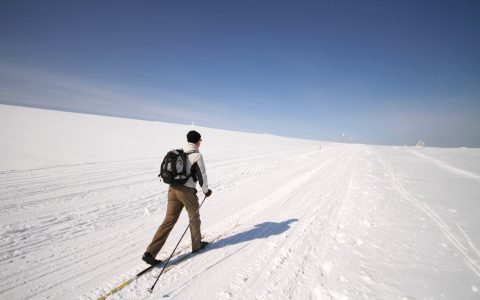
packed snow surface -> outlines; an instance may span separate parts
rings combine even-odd
[[[202,231],[206,239],[214,242],[199,254],[182,259],[190,250],[188,233],[179,247],[181,251],[172,261],[172,268],[161,277],[152,294],[148,292],[161,268],[156,268],[107,298],[116,299],[480,299],[480,149],[446,149],[339,144],[196,127],[204,139],[201,147],[213,195],[201,207]],[[157,180],[158,167],[167,150],[184,146],[185,135],[192,126],[133,120],[0,105],[0,217],[0,299],[98,299],[146,267],[140,258],[165,214],[167,186]],[[187,226],[187,216],[184,212],[157,258],[166,259]]]

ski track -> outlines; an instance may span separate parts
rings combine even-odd
[[[431,162],[432,163],[437,166],[449,172],[463,177],[480,181],[480,175],[452,166],[446,163],[439,160],[413,150],[407,149],[408,152],[416,156]]]
[[[440,229],[443,234],[463,256],[468,267],[478,277],[478,250],[465,232],[457,225],[462,236],[455,235],[443,220],[427,205],[421,202],[405,189],[389,164],[381,158],[380,154],[368,146],[358,145],[343,148],[310,161],[310,168],[298,169],[293,180],[239,212],[224,220],[216,230],[220,231],[228,224],[240,224],[239,228],[211,246],[208,251],[175,266],[174,271],[163,275],[153,294],[157,297],[188,299],[209,298],[226,299],[336,299],[382,297],[389,295],[393,297],[410,298],[396,287],[382,284],[385,294],[376,294],[375,290],[381,281],[380,274],[372,273],[365,262],[359,264],[359,269],[343,278],[341,271],[346,262],[338,258],[335,252],[342,247],[354,251],[363,244],[362,236],[368,239],[369,218],[376,208],[374,202],[367,202],[367,211],[363,212],[365,219],[356,221],[358,215],[353,198],[359,201],[368,201],[369,195],[382,196],[382,190],[376,190],[377,178],[371,175],[372,161],[379,161],[382,168],[374,171],[389,174],[386,178],[391,185],[383,189],[395,191],[406,201],[429,216]],[[151,296],[146,292],[159,272],[153,272],[111,298],[120,299],[132,297],[145,300]],[[356,284],[346,289],[337,289],[340,281],[347,287],[349,281]],[[344,230],[345,226],[355,227],[364,226],[352,231]],[[203,290],[204,285],[215,286],[214,290]],[[386,257],[387,262],[391,262],[395,257]],[[374,244],[370,247],[382,247]]]
[[[212,228],[208,230],[214,232],[223,230],[223,228],[227,227],[231,227],[233,224],[241,222],[244,223],[258,215],[260,213],[271,207],[273,203],[283,198],[283,202],[289,200],[288,196],[285,200],[285,194],[289,194],[292,193],[292,187],[298,186],[302,186],[304,182],[304,178],[310,178],[314,175],[316,171],[310,171],[311,167],[307,165],[300,169],[295,172],[302,174],[306,172],[306,174],[297,179],[290,182],[286,185],[278,190],[274,192],[260,201],[255,202],[255,204],[249,206],[234,214],[230,217],[224,220],[219,226],[219,228]],[[225,243],[221,241],[214,247],[222,247]],[[175,268],[176,272],[174,273],[180,272],[182,266],[178,266]],[[230,243],[236,243],[238,239],[232,239]],[[322,167],[328,163],[324,163]]]
[[[445,237],[462,255],[466,264],[476,276],[480,279],[480,256],[478,250],[458,224],[456,226],[467,241],[467,245],[465,245],[449,226],[447,222],[426,203],[421,201],[410,192],[404,188],[399,178],[395,173],[390,164],[381,158],[381,156],[377,153],[377,158],[384,167],[390,178],[393,186],[402,197],[424,213],[426,215],[438,226]],[[466,176],[470,178],[472,177]]]
[[[155,171],[147,171],[158,164],[159,159],[148,158],[135,160],[58,166],[21,171],[8,171],[0,173],[0,188],[3,192],[0,198],[2,216],[7,216],[13,213],[24,215],[23,220],[4,225],[2,221],[0,249],[0,264],[3,270],[0,274],[0,295],[21,295],[21,298],[41,297],[46,294],[58,297],[71,291],[62,286],[81,286],[87,283],[96,283],[95,277],[105,272],[104,268],[110,264],[116,267],[138,260],[138,244],[145,245],[145,237],[150,237],[152,229],[142,225],[141,219],[145,216],[145,208],[149,209],[147,216],[154,214],[157,210],[161,209],[165,200],[165,191],[159,192]],[[242,180],[232,180],[246,174],[253,180],[283,164],[287,166],[294,160],[304,161],[319,151],[303,147],[274,153],[263,153],[252,156],[242,156],[224,161],[207,162],[211,179],[217,172],[226,175],[211,182],[212,189],[225,190],[233,189],[243,184]],[[91,233],[106,231],[111,227],[127,220],[137,220],[134,227],[128,232],[114,233],[108,232],[108,239],[89,239]],[[72,240],[77,240],[80,248],[72,249],[68,246],[62,250],[62,245]],[[117,199],[119,192],[125,192],[131,199]],[[79,274],[74,271],[80,264],[85,271]],[[245,212],[233,218],[237,220],[249,213]],[[111,263],[107,257],[115,257],[117,261]],[[100,197],[112,201],[97,201]],[[75,209],[71,210],[71,202],[75,202]],[[321,151],[328,154],[330,150],[326,148]],[[114,249],[106,253],[105,249]],[[8,267],[15,265],[15,269]]]
[[[193,274],[189,274],[192,262],[186,263],[182,266],[176,266],[174,272],[162,277],[161,292],[163,296],[183,298],[196,298],[183,289],[187,288],[192,289],[191,285],[200,278],[208,278],[209,274],[223,274],[222,282],[231,283],[227,287],[216,291],[216,298],[228,295],[248,299],[256,295],[249,295],[248,291],[255,290],[255,284],[263,285],[267,282],[273,282],[273,286],[267,288],[266,293],[276,290],[275,282],[270,277],[289,270],[287,266],[292,266],[291,261],[304,245],[300,242],[311,233],[312,225],[320,219],[324,222],[335,222],[335,217],[326,218],[325,214],[330,211],[334,217],[343,206],[334,201],[327,200],[336,199],[333,195],[344,194],[344,178],[345,172],[349,172],[347,166],[355,151],[344,150],[327,159],[320,157],[317,167],[278,190],[268,197],[262,200],[255,208],[249,207],[247,215],[240,215],[234,216],[244,224],[248,224],[250,219],[277,220],[292,227],[283,234],[276,234],[277,226],[266,226],[256,230],[249,226],[234,233],[228,238],[213,245],[209,251],[198,257],[199,262],[194,264],[200,268]],[[225,274],[217,268],[225,267],[225,263],[230,268],[237,271],[233,274]],[[289,280],[287,286],[291,286],[289,294],[296,285],[295,277],[288,276]],[[232,248],[223,252],[220,257],[216,257],[215,248]],[[289,212],[298,212],[301,207],[302,215],[292,218]],[[298,257],[305,259],[311,256],[307,253]],[[260,274],[269,274],[268,278],[259,278]],[[328,206],[327,212],[323,211],[324,206]],[[327,184],[329,189],[323,188]],[[145,284],[149,281],[144,278]],[[321,204],[317,203],[320,198]],[[332,169],[336,170],[331,174]],[[306,187],[316,187],[311,189]]]
[[[183,299],[316,299],[377,298],[388,294],[375,294],[379,274],[372,274],[361,262],[358,269],[352,268],[349,279],[343,278],[342,267],[349,260],[335,255],[337,250],[354,251],[362,245],[371,225],[367,218],[375,214],[376,204],[370,198],[392,190],[400,201],[426,215],[458,252],[477,280],[480,276],[480,253],[473,240],[458,223],[450,224],[405,186],[391,165],[372,147],[361,145],[344,145],[334,144],[321,147],[305,146],[254,153],[230,153],[214,155],[206,163],[213,195],[225,201],[213,199],[206,209],[223,213],[217,220],[210,214],[208,226],[201,225],[206,239],[221,236],[206,251],[182,261],[181,254],[172,260],[172,271],[163,274],[152,295],[147,292],[161,269],[155,268],[108,299],[147,299],[165,297]],[[128,160],[53,166],[28,170],[0,172],[0,215],[2,219],[0,230],[0,298],[28,299],[65,298],[96,299],[144,268],[140,257],[164,214],[167,190],[158,183],[156,176],[160,158],[147,157]],[[407,151],[448,171],[469,179],[480,180],[478,175],[448,165],[415,151]],[[383,289],[390,292],[390,297],[406,297],[394,287],[383,284]],[[189,235],[180,244],[179,253],[189,252]],[[165,246],[158,256],[167,257],[172,249]],[[175,228],[187,226],[183,218]],[[353,284],[348,290],[339,287],[349,285],[348,280]],[[364,226],[348,231],[346,227]],[[378,191],[376,184],[386,184]],[[178,238],[173,233],[170,240]],[[207,290],[203,286],[215,287]]]
[[[343,203],[348,199],[349,187],[345,193],[345,180],[346,167],[353,154],[341,164],[338,164],[334,174],[318,174],[316,179],[323,185],[312,185],[316,187],[298,197],[303,201],[296,204],[305,208],[303,214],[296,225],[283,240],[274,242],[271,253],[264,254],[256,261],[261,263],[253,274],[262,276],[261,280],[253,278],[248,289],[240,287],[239,291],[245,291],[239,298],[250,299],[256,296],[260,298],[291,298],[293,293],[299,292],[297,285],[300,279],[300,275],[310,269],[311,258],[318,255],[320,248],[311,244],[305,245],[302,241],[313,236],[318,240],[322,239],[329,232],[337,226],[339,213],[344,207]],[[261,295],[255,295],[248,292],[257,290],[257,286],[266,287]],[[325,225],[319,230],[312,230],[316,224]],[[325,251],[329,246],[324,243],[320,243]],[[324,261],[324,255],[320,255],[318,261]],[[278,295],[278,288],[282,289]],[[320,203],[311,200],[320,200]],[[325,186],[330,187],[325,190]],[[326,214],[329,218],[325,219]],[[240,278],[244,281],[244,277]]]
[[[312,245],[308,244],[306,254],[303,249],[305,245],[301,242],[308,237],[314,235],[319,238],[329,231],[331,224],[337,223],[337,217],[343,206],[333,200],[340,200],[345,199],[341,195],[344,191],[344,175],[347,164],[353,155],[350,158],[338,164],[333,174],[316,174],[315,182],[322,182],[321,186],[312,182],[302,187],[313,185],[315,188],[299,193],[298,202],[294,205],[304,207],[303,215],[298,219],[300,220],[283,240],[277,241],[270,247],[272,251],[269,253],[262,253],[262,256],[256,259],[257,267],[253,274],[260,276],[263,270],[267,274],[262,276],[261,281],[256,278],[252,278],[248,289],[241,286],[242,281],[245,282],[245,277],[241,275],[239,289],[237,286],[237,291],[246,291],[239,298],[250,299],[255,296],[247,292],[256,290],[255,286],[267,286],[262,295],[256,295],[261,298],[266,297],[270,299],[278,288],[282,288],[281,295],[282,298],[290,298],[295,289],[299,272],[307,270],[305,262],[310,260],[311,257],[316,255],[319,250]],[[311,229],[316,227],[315,224],[326,224],[326,226],[314,233]],[[293,276],[285,276],[285,271],[287,274],[294,269]],[[291,260],[302,261],[305,263],[299,265]],[[329,215],[328,220],[325,220],[325,215]],[[285,280],[287,277],[287,282],[280,282],[280,280]],[[319,199],[320,203],[316,201],[311,201]],[[320,261],[324,260],[320,255]],[[325,186],[330,187],[325,190]]]

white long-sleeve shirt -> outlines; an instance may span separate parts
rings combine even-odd
[[[202,189],[203,193],[207,193],[209,189],[208,188],[208,183],[206,171],[204,162],[203,157],[196,145],[192,143],[188,143],[183,149],[185,153],[187,153],[187,175],[190,175],[192,170],[195,172],[198,182]],[[184,185],[192,188],[196,188],[196,183],[191,176]],[[194,153],[188,154],[190,152]]]

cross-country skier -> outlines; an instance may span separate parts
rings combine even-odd
[[[184,185],[170,185],[168,191],[168,201],[166,215],[162,223],[156,232],[152,240],[142,258],[147,264],[154,265],[161,263],[163,261],[154,259],[163,246],[179,217],[184,206],[187,210],[191,224],[190,228],[192,244],[192,252],[196,252],[208,245],[209,242],[201,241],[200,216],[198,212],[199,208],[196,186],[197,180],[207,198],[213,193],[208,187],[207,176],[203,158],[199,151],[199,148],[202,142],[201,136],[197,131],[191,130],[187,135],[188,144],[183,149],[187,156],[186,164],[187,168],[187,175],[191,176]]]

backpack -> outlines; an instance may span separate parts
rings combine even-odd
[[[166,184],[175,185],[184,185],[187,181],[190,178],[191,174],[187,176],[187,155],[195,152],[184,152],[183,149],[176,149],[168,152],[164,158],[160,167],[160,172],[158,176],[162,182],[162,179]]]

